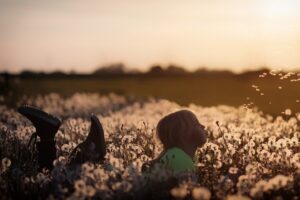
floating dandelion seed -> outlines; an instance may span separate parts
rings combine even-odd
[[[265,72],[261,74],[260,73],[259,78],[263,78],[267,76],[267,73]]]
[[[275,70],[271,70],[269,73],[270,75],[275,76],[277,75],[277,71]]]
[[[290,109],[286,109],[284,112],[284,114],[290,116],[292,114],[292,110]]]

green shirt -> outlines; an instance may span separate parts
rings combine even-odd
[[[195,166],[193,161],[192,158],[181,149],[176,147],[175,147],[168,149],[162,157],[160,158],[159,163],[164,167],[167,169],[171,170],[175,173],[177,173],[189,171],[193,171],[195,170]]]

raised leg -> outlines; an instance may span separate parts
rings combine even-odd
[[[56,153],[55,142],[54,138],[56,133],[61,125],[61,121],[57,118],[43,111],[36,107],[25,105],[27,106],[21,106],[17,111],[26,117],[31,121],[34,126],[36,130],[36,135],[40,137],[40,142],[37,142],[37,144],[39,168],[40,169],[44,168],[51,169],[53,168],[53,162],[56,157]]]
[[[103,161],[106,154],[106,147],[103,128],[97,116],[93,115],[91,117],[91,125],[89,133],[85,141],[78,145],[73,151],[70,156],[70,163],[73,164],[79,164],[88,161],[95,162],[99,162]]]

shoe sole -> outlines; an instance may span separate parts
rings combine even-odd
[[[18,108],[18,112],[26,117],[27,117],[30,121],[32,117],[39,120],[43,121],[55,127],[59,128],[60,124],[61,126],[61,121],[57,118],[43,111],[38,108],[33,106],[26,105]]]

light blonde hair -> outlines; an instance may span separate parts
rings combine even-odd
[[[188,110],[181,110],[167,115],[160,120],[157,125],[156,130],[156,134],[159,139],[163,145],[163,146],[165,150],[174,147],[181,147],[183,143],[183,136],[188,133],[191,129],[193,123],[199,123],[198,119],[197,118],[194,113]]]

